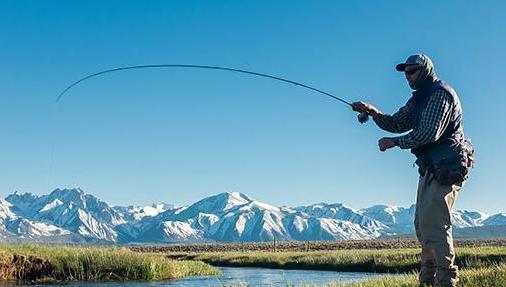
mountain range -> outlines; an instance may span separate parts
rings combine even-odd
[[[243,242],[281,240],[347,240],[366,239],[413,234],[414,205],[407,208],[383,205],[377,205],[363,209],[355,209],[340,203],[321,203],[297,207],[279,207],[258,201],[243,193],[229,192],[210,196],[188,206],[178,207],[164,203],[147,206],[112,206],[79,188],[72,189],[57,189],[46,195],[39,195],[15,192],[0,200],[0,240],[8,242],[18,242],[93,243],[128,244],[151,243]],[[506,212],[491,215],[476,211],[458,210],[453,212],[453,223],[456,235],[468,238],[506,236]]]

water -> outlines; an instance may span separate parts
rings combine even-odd
[[[231,267],[218,267],[223,273],[218,276],[204,276],[190,277],[182,279],[169,281],[147,282],[111,283],[80,283],[65,285],[75,287],[79,286],[94,287],[117,287],[121,286],[136,287],[151,287],[174,286],[180,287],[193,286],[228,286],[232,284],[239,286],[266,286],[281,286],[285,287],[289,284],[295,285],[312,284],[323,286],[330,283],[342,283],[362,280],[368,278],[379,275],[372,273],[350,272],[320,271],[310,270],[285,270],[279,269]]]

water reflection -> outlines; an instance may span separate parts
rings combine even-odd
[[[188,286],[227,286],[231,285],[264,286],[282,286],[286,287],[289,284],[297,286],[307,284],[313,284],[323,286],[330,283],[343,283],[361,280],[379,275],[372,273],[346,272],[303,270],[289,270],[258,268],[252,268],[218,267],[223,273],[218,276],[200,276],[170,281],[149,282],[95,283],[80,283],[65,285],[75,287],[79,286],[94,287],[115,287],[119,286],[134,287],[145,287],[150,286],[154,287],[173,286],[183,287]]]

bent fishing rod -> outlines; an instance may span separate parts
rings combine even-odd
[[[127,70],[140,69],[163,68],[190,68],[203,69],[220,70],[240,73],[258,76],[288,83],[296,85],[324,95],[334,99],[342,103],[352,107],[351,103],[343,99],[321,90],[298,82],[266,74],[245,70],[226,67],[188,64],[155,64],[151,65],[141,65],[120,67],[101,71],[93,74],[88,75],[74,82],[65,88],[58,96],[54,102],[59,102],[66,93],[73,87],[86,80],[105,74]],[[360,113],[358,116],[359,123],[365,123],[368,119],[368,113]]]

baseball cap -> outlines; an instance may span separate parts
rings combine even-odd
[[[405,71],[406,66],[411,66],[415,65],[429,67],[433,67],[432,61],[431,61],[429,57],[423,54],[415,54],[409,56],[404,63],[399,63],[401,64],[396,65],[396,70],[399,71]]]

